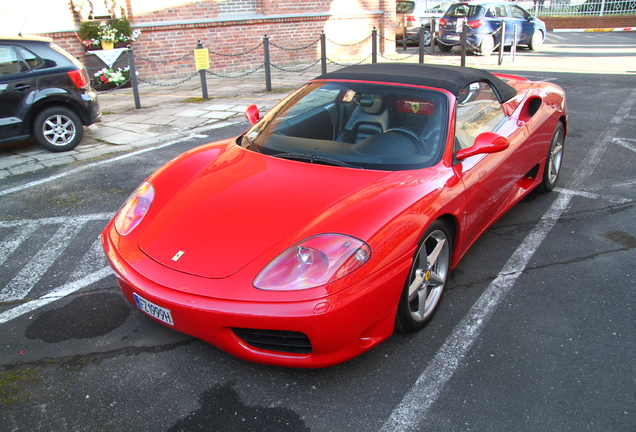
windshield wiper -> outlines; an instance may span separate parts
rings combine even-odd
[[[363,169],[362,167],[349,164],[345,162],[335,159],[323,156],[313,154],[295,153],[280,153],[271,156],[288,159],[293,159],[306,160],[312,163],[318,162],[342,167],[354,168]]]

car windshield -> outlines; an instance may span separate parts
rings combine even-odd
[[[449,7],[445,14],[447,16],[453,18],[462,18],[475,16],[480,6],[463,4],[464,3],[458,3],[460,4],[455,4]]]
[[[300,161],[356,168],[384,170],[407,170],[432,166],[440,159],[446,139],[448,107],[448,97],[440,91],[393,85],[383,85],[354,82],[314,82],[306,85],[291,95],[269,112],[243,136],[240,142],[242,146],[268,155]]]

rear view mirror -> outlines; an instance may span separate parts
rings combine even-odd
[[[502,151],[509,147],[509,142],[507,138],[492,132],[483,132],[477,136],[473,145],[472,146],[461,150],[456,153],[456,157],[458,160],[462,160],[471,156],[482,154],[494,153]]]
[[[253,125],[257,123],[260,119],[260,114],[258,108],[255,104],[251,104],[253,105],[248,106],[245,111],[244,114],[245,116],[248,120],[251,125]]]

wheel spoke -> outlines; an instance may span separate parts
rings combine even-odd
[[[440,241],[438,241],[435,247],[431,253],[427,256],[427,265],[428,269],[430,269],[434,267],[438,260],[440,254],[444,247],[446,241],[447,240],[443,239]]]
[[[409,298],[420,288],[421,288],[424,281],[424,272],[420,269],[416,270],[416,276],[415,278],[409,287]]]
[[[444,279],[441,275],[434,271],[430,272],[429,285],[436,287],[444,284]]]

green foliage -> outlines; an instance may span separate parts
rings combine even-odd
[[[98,40],[100,37],[100,27],[98,22],[85,21],[80,23],[80,27],[78,33],[79,37],[83,40],[89,40],[94,39]]]
[[[117,31],[117,32],[129,37],[132,35],[132,29],[129,21],[125,18],[121,18],[119,19],[114,19],[111,23],[111,27]]]

